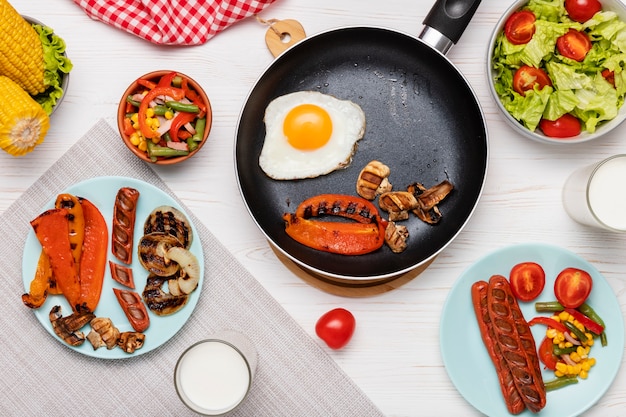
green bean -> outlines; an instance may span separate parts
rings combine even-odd
[[[162,137],[165,141],[166,142],[170,142],[172,140],[169,131],[166,131],[162,136]]]
[[[164,116],[167,111],[171,111],[170,110],[167,106],[161,105],[157,105],[153,107],[154,114],[158,116]]]
[[[130,96],[127,96],[126,101],[136,107],[139,107],[141,103],[140,102],[133,99],[132,100],[132,95],[128,95]]]
[[[577,308],[580,312],[588,317],[592,320],[599,324],[606,329],[606,326],[602,318],[597,314],[593,308],[586,303],[584,303]],[[604,330],[600,336],[602,346],[607,346],[608,342],[606,334]]]
[[[199,144],[195,140],[194,142],[193,137],[191,137],[187,139],[187,142],[190,153],[191,152],[198,148]]]
[[[576,351],[577,346],[568,347],[564,348],[560,348],[558,344],[553,344],[552,348],[553,352],[556,356],[560,356],[564,354],[568,354],[573,352]]]
[[[183,78],[179,75],[177,75],[172,79],[171,84],[174,87],[180,88],[182,85]]]
[[[164,147],[153,144],[151,144],[151,141],[148,141],[148,154],[151,158],[160,156],[163,157],[167,157],[184,156],[189,154],[189,151],[178,150],[167,147]]]
[[[189,113],[199,113],[200,109],[197,105],[193,104],[182,103],[177,101],[167,101],[166,100],[165,105],[174,110],[177,111]]]
[[[195,127],[195,131],[196,131],[192,137],[193,141],[197,142],[201,142],[203,138],[205,129],[206,127],[206,118],[198,118],[196,122]]]
[[[584,332],[583,332],[579,329],[572,323],[568,321],[564,321],[563,323],[571,333],[573,333],[578,339],[578,340],[582,342],[587,340],[587,337]]]
[[[548,301],[546,302],[536,302],[535,305],[535,310],[538,312],[559,312],[564,310],[564,307],[557,301]]]
[[[550,391],[565,387],[569,385],[578,383],[578,377],[558,377],[558,378],[545,382],[544,384],[546,391]]]

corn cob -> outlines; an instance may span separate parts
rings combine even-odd
[[[13,7],[7,0],[0,0],[0,75],[6,75],[33,96],[44,92],[46,88],[44,81],[44,67],[43,46],[38,34],[33,28]]]
[[[0,75],[0,96],[7,105],[0,106],[0,147],[11,155],[20,156],[32,151],[35,147],[42,142],[50,126],[48,114],[28,93],[8,77]]]

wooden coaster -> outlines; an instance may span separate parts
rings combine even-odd
[[[313,272],[295,263],[281,252],[274,247],[270,242],[270,246],[277,256],[294,274],[307,283],[321,290],[334,295],[349,297],[366,297],[383,294],[398,288],[412,280],[420,274],[433,262],[435,258],[428,261],[424,264],[408,272],[398,276],[384,279],[360,280],[348,280],[339,278],[324,276]]]

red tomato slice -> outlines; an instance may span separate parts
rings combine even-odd
[[[598,12],[602,10],[601,3],[597,0],[565,0],[564,6],[568,14],[571,19],[581,23],[585,22],[595,15]]]
[[[532,262],[523,262],[514,266],[511,271],[509,280],[511,285],[511,289],[515,297],[522,301],[530,301],[536,298],[542,292],[545,285],[545,273],[543,269],[539,264]]]
[[[615,81],[614,72],[608,69],[604,69],[601,73],[602,76],[611,84],[615,87]]]
[[[558,360],[557,356],[553,352],[553,343],[551,339],[544,337],[544,338],[538,349],[538,355],[541,361],[547,368],[551,370],[555,370]]]
[[[556,44],[558,52],[565,57],[575,60],[579,62],[583,61],[587,54],[592,49],[592,45],[590,40],[586,33],[571,29],[567,33],[558,38]]]
[[[510,42],[515,45],[526,44],[531,40],[535,32],[535,26],[536,16],[530,11],[524,10],[513,13],[507,20],[505,24],[504,31],[505,35]]]
[[[332,349],[339,349],[345,346],[350,340],[354,332],[356,323],[354,316],[348,310],[341,308],[336,308],[322,315],[316,324],[315,330],[317,335]]]
[[[575,268],[567,268],[560,272],[555,281],[554,286],[554,292],[557,299],[565,308],[576,308],[583,304],[591,292],[593,283],[590,274],[583,270]]]
[[[546,86],[550,86],[553,84],[545,71],[539,68],[523,65],[515,72],[513,79],[513,90],[524,96],[526,91],[533,89],[535,85],[539,85],[539,90]]]
[[[553,121],[542,119],[539,124],[540,128],[546,136],[557,138],[567,138],[577,136],[581,131],[581,121],[571,114],[566,114]]]

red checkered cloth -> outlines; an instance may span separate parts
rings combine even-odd
[[[197,45],[202,44],[234,23],[249,16],[256,14],[276,0],[74,0],[92,19],[99,20],[140,37],[156,44],[173,45]]]

